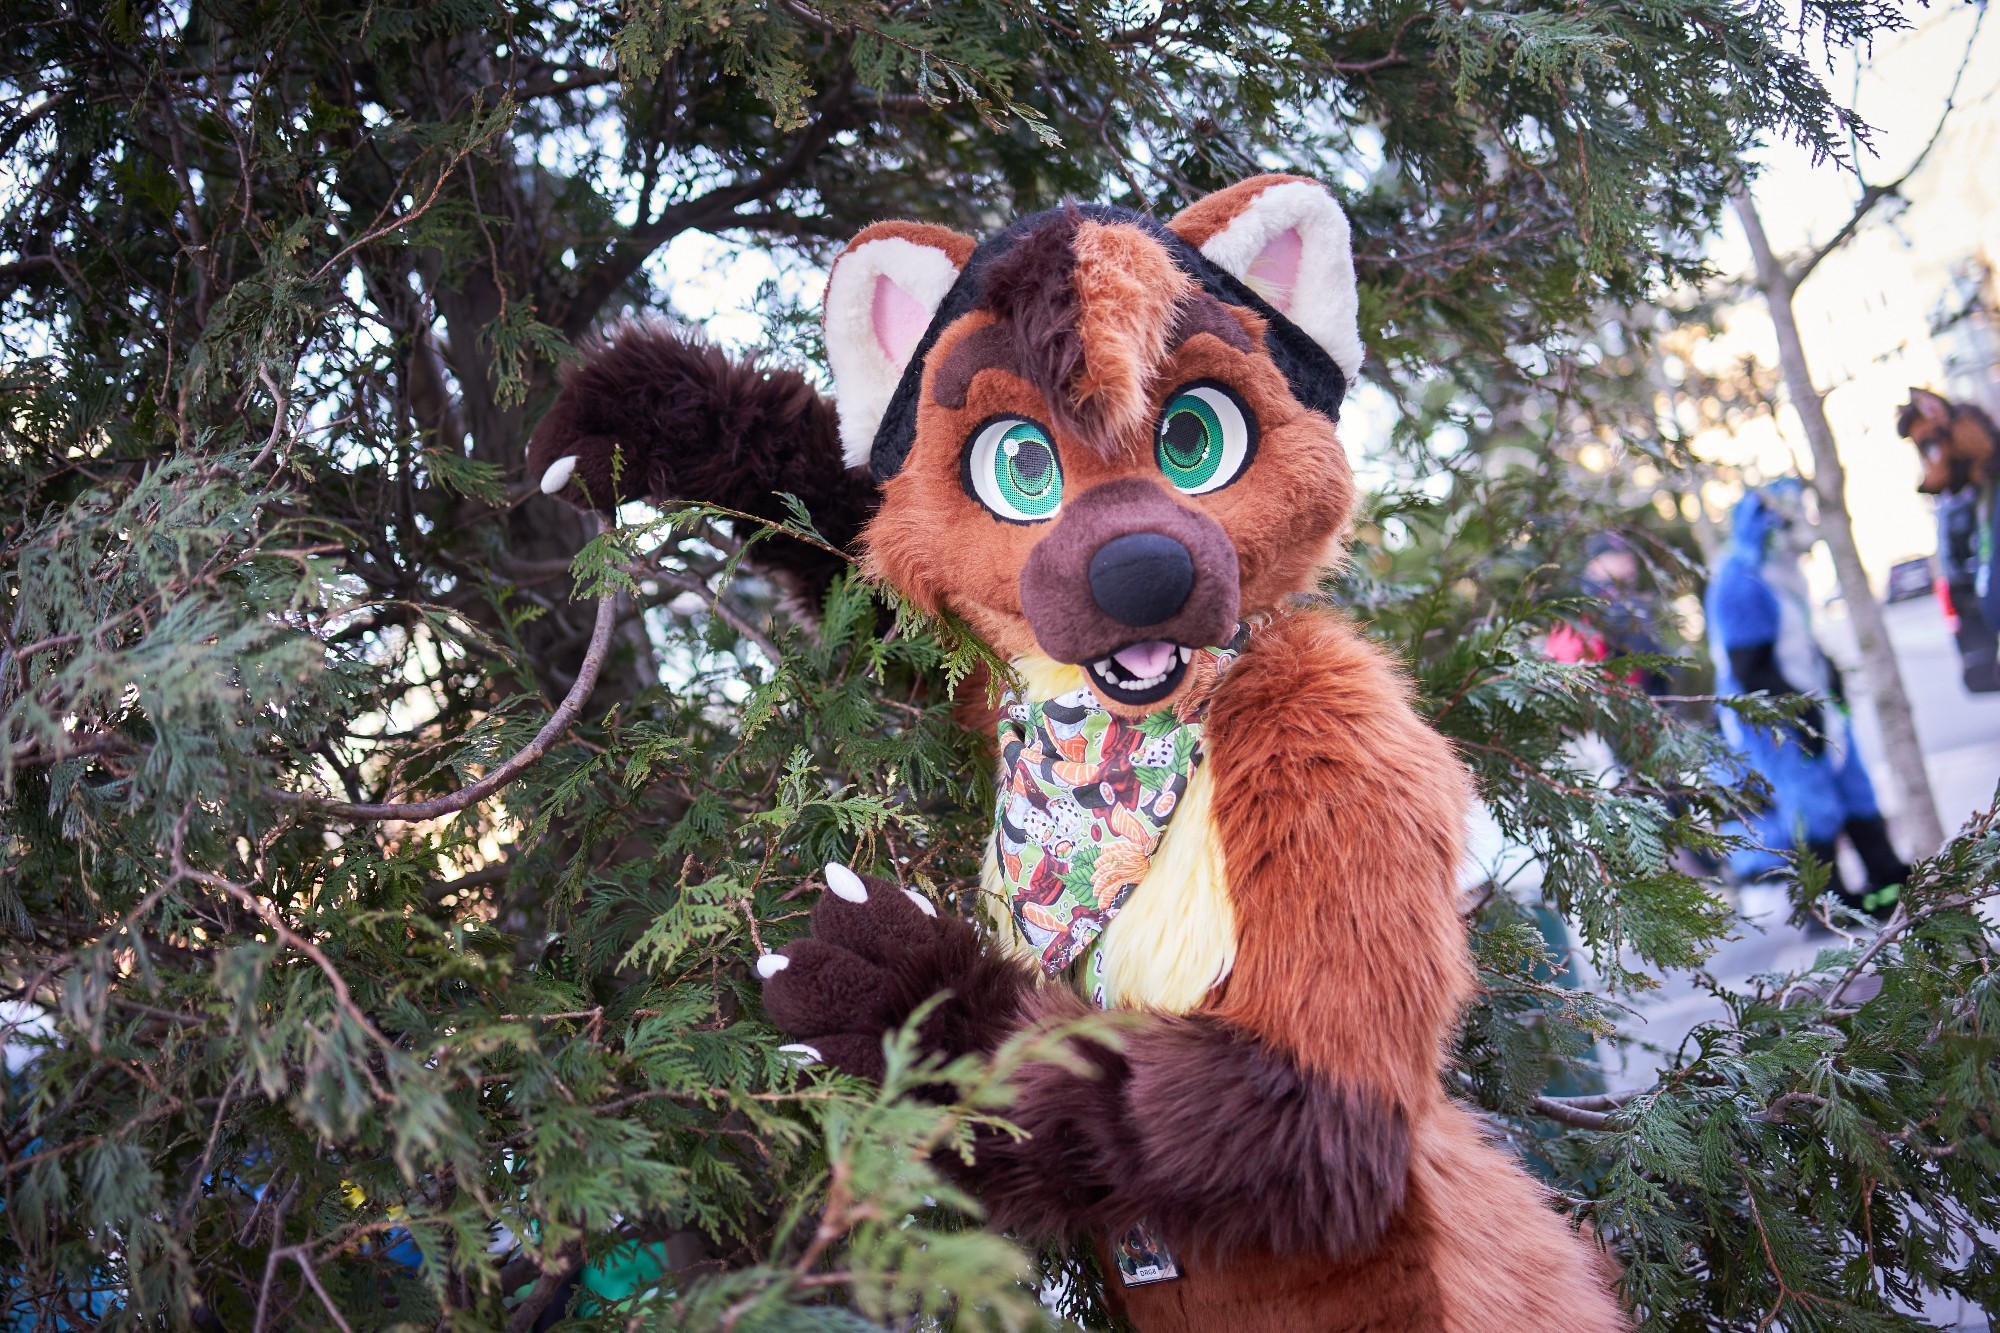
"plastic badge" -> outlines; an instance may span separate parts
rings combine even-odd
[[[1128,1287],[1174,1280],[1181,1276],[1177,1263],[1164,1243],[1143,1222],[1113,1240],[1112,1250],[1122,1282]]]

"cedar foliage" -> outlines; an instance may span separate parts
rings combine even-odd
[[[10,1066],[0,1093],[0,1320],[6,1327],[834,1329],[1106,1323],[1090,1261],[989,1235],[926,1159],[1005,1109],[998,1068],[926,1068],[898,1044],[882,1089],[802,1074],[761,1019],[748,960],[800,930],[815,867],[837,857],[956,902],[969,886],[991,780],[944,702],[981,648],[852,577],[802,617],[741,566],[761,532],[714,510],[634,514],[602,533],[518,475],[527,435],[579,338],[625,311],[672,308],[664,245],[695,229],[807,261],[876,216],[919,216],[978,232],[1070,193],[1163,210],[1274,165],[1332,180],[1354,213],[1373,378],[1403,409],[1354,563],[1330,593],[1402,653],[1507,833],[1541,855],[1542,888],[1491,885],[1472,912],[1485,992],[1466,1022],[1458,1079],[1623,1257],[1627,1292],[1651,1328],[1897,1328],[1920,1287],[1996,1305],[1992,934],[1977,908],[2000,878],[2000,827],[1977,821],[1915,877],[1905,917],[1830,947],[1809,974],[1760,980],[1631,1100],[1543,1095],[1596,1042],[1635,1041],[1616,998],[1701,961],[1736,923],[1717,888],[1676,869],[1675,848],[1712,845],[1738,787],[1716,742],[1595,669],[1554,667],[1536,654],[1587,530],[1641,525],[1665,592],[1689,586],[1669,534],[1574,484],[1573,451],[1605,430],[1661,471],[1686,468],[1685,448],[1645,405],[1643,327],[1603,316],[1700,267],[1698,247],[1750,141],[1780,135],[1836,155],[1854,129],[1818,81],[1814,57],[1904,22],[1889,4],[1570,3],[1069,5],[698,0],[61,6],[22,0],[0,22],[0,340],[0,601],[0,974]],[[449,819],[383,820],[356,806],[450,794],[529,742],[584,669],[597,599],[610,597],[611,650],[579,719],[513,782]],[[1565,990],[1529,913],[1544,900],[1571,915],[1610,995]],[[1620,768],[1596,773],[1571,744],[1589,732],[1619,738]],[[772,338],[811,343],[780,302]]]

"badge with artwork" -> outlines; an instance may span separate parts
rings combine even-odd
[[[1177,1279],[1181,1275],[1177,1263],[1162,1240],[1142,1223],[1113,1239],[1112,1249],[1122,1282],[1128,1287]]]

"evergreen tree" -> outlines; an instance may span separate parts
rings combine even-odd
[[[1898,917],[1729,1002],[1637,1097],[1549,1094],[1595,1042],[1632,1041],[1616,999],[1701,962],[1737,923],[1715,887],[1678,869],[1739,800],[1720,746],[1605,669],[1548,663],[1536,641],[1575,601],[1560,575],[1587,531],[1639,522],[1626,497],[1571,485],[1578,448],[1608,441],[1672,475],[1686,457],[1632,386],[1648,353],[1602,316],[1701,268],[1698,247],[1759,135],[1837,154],[1852,132],[1811,59],[1904,22],[1890,4],[1352,4],[663,3],[58,5],[22,0],[1,21],[0,411],[0,980],[9,1070],[0,1091],[0,1319],[6,1327],[407,1328],[860,1328],[1106,1323],[1088,1255],[1021,1251],[929,1165],[1006,1111],[1000,1066],[925,1067],[899,1045],[882,1088],[800,1072],[762,1019],[748,960],[803,929],[805,879],[836,858],[956,900],[968,893],[992,779],[948,703],[981,646],[848,574],[819,607],[794,608],[740,565],[758,540],[821,541],[802,512],[773,523],[691,506],[597,530],[519,475],[526,439],[581,338],[627,312],[674,309],[665,245],[691,230],[742,240],[801,270],[869,219],[910,215],[979,232],[1068,194],[1163,210],[1274,166],[1330,180],[1354,215],[1373,383],[1400,407],[1394,453],[1336,600],[1404,654],[1429,714],[1460,746],[1500,827],[1540,856],[1541,888],[1488,884],[1466,899],[1485,987],[1463,1030],[1460,1082],[1619,1254],[1629,1297],[1654,1328],[1900,1328],[1920,1287],[1996,1306],[1993,933],[1978,909],[2000,886],[2000,826],[1978,820],[1917,871]],[[1534,915],[1566,912],[1611,999],[1567,989]],[[1668,593],[1689,587],[1671,532],[1646,546]],[[772,341],[810,353],[795,310],[772,307]],[[1618,739],[1609,774],[1575,758],[1588,733]]]

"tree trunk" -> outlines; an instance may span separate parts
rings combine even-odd
[[[1796,278],[1774,257],[1751,196],[1739,188],[1732,201],[1752,250],[1758,288],[1765,297],[1777,338],[1780,366],[1791,399],[1799,414],[1815,461],[1813,484],[1819,500],[1818,531],[1829,547],[1856,635],[1866,683],[1878,714],[1887,763],[1903,795],[1901,823],[1909,855],[1926,857],[1938,849],[1944,839],[1907,696],[1881,608],[1858,555],[1845,496],[1844,470],[1819,391],[1814,386],[1793,310]]]

